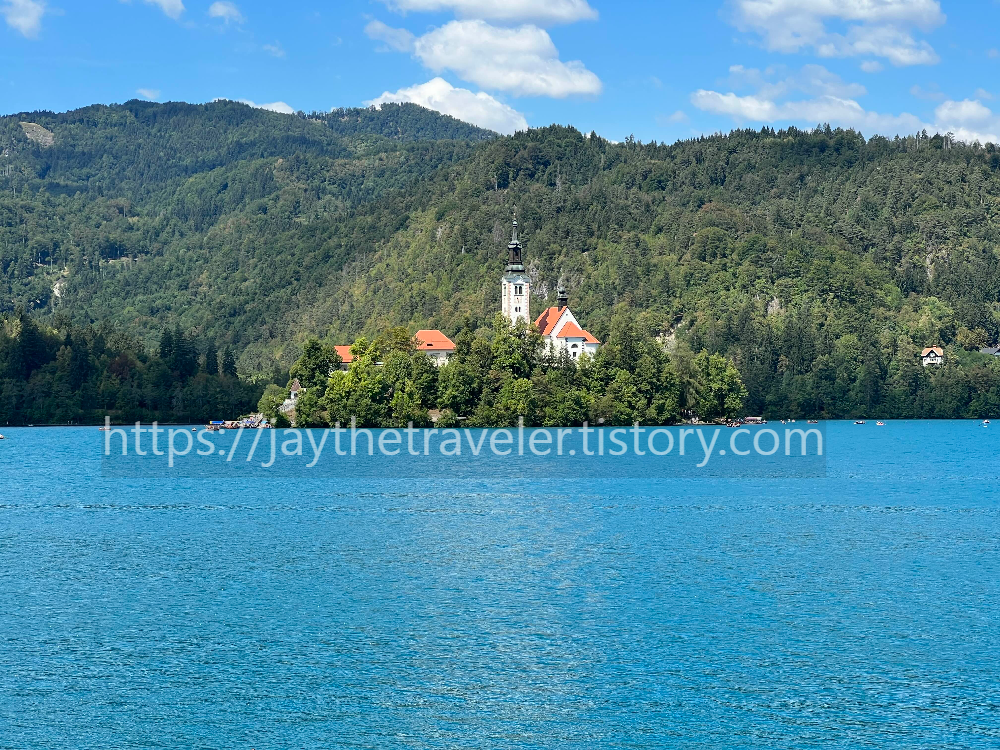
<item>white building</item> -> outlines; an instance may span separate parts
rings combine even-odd
[[[584,330],[568,307],[568,299],[565,287],[559,285],[557,306],[546,309],[534,323],[544,338],[550,351],[555,354],[566,353],[574,359],[585,353],[594,355],[601,344],[592,334]],[[530,321],[530,278],[526,272],[517,231],[518,225],[515,217],[513,224],[512,239],[508,246],[508,258],[501,284],[501,306],[503,315],[512,323],[522,320]]]
[[[940,347],[935,346],[926,348],[921,352],[922,363],[924,367],[931,365],[939,365],[943,363],[944,359],[944,350]]]
[[[289,398],[284,401],[279,408],[280,412],[286,415],[292,414],[294,412],[299,396],[306,391],[302,388],[298,379],[294,379],[290,386],[290,393]]]
[[[455,344],[439,330],[418,330],[414,338],[416,349],[427,354],[435,365],[440,366],[444,365],[455,352]]]
[[[591,334],[582,328],[568,306],[568,299],[565,287],[559,286],[557,306],[546,309],[534,323],[546,341],[547,346],[552,353],[559,354],[565,352],[574,360],[584,353],[594,356],[601,343]]]
[[[529,301],[530,297],[530,280],[522,260],[522,249],[517,232],[518,225],[515,217],[513,224],[512,239],[508,246],[508,260],[502,280],[501,304],[503,313],[513,324],[520,319],[530,323]]]
[[[455,352],[455,344],[444,334],[438,330],[425,330],[418,330],[413,340],[416,350],[426,353],[434,364],[440,366],[446,363]],[[354,360],[350,345],[338,345],[334,347],[341,360],[340,371],[348,371]],[[381,366],[383,362],[375,362],[375,366]]]

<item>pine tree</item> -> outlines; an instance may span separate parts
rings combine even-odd
[[[206,345],[204,353],[204,371],[210,374],[216,374],[220,372],[219,361],[219,351],[214,341],[210,339]]]
[[[233,377],[237,376],[236,360],[230,347],[227,346],[220,355],[219,360],[219,374],[222,376]]]
[[[159,347],[159,357],[172,369],[174,353],[174,338],[169,328],[164,330],[161,336]]]

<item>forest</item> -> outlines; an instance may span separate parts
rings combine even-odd
[[[699,402],[695,359],[729,362],[746,391],[740,410],[777,418],[976,417],[1000,413],[1000,364],[979,350],[1000,341],[1000,148],[923,133],[889,139],[835,128],[741,130],[668,144],[612,141],[557,125],[502,137],[410,105],[282,116],[225,101],[202,105],[131,102],[61,113],[34,112],[0,118],[0,352],[1,422],[88,419],[112,402],[124,414],[191,416],[199,388],[247,408],[286,385],[308,342],[370,346],[396,329],[437,328],[470,347],[428,382],[396,374],[384,394],[412,391],[399,414],[436,410],[480,423],[509,421],[511,402],[538,424],[589,417],[619,420],[600,404],[634,363],[595,360],[570,370],[533,352],[521,370],[482,357],[496,341],[499,283],[510,218],[518,215],[537,311],[552,303],[559,283],[569,288],[570,306],[587,329],[611,345],[629,319],[631,338],[663,358],[660,383],[627,409],[633,416],[661,396],[659,417],[666,422]],[[166,330],[197,350],[198,369],[171,369],[159,351]],[[87,346],[88,385],[59,384],[60,363],[79,340]],[[355,396],[336,390],[338,376],[323,388],[315,419],[334,417]],[[19,341],[30,322],[45,345],[26,361]],[[924,369],[918,353],[929,345],[945,348],[945,364]],[[237,378],[211,365],[211,352],[232,352]],[[106,368],[122,354],[136,363],[124,380]],[[104,379],[118,387],[114,402],[95,398]],[[225,392],[223,382],[240,383],[247,393]],[[399,420],[392,408],[375,421]],[[499,371],[513,380],[490,380]]]
[[[52,321],[52,327],[38,325],[22,308],[0,320],[0,425],[36,425],[97,424],[112,416],[116,423],[146,422],[189,423],[206,421],[220,414],[242,414],[253,410],[264,388],[238,378],[233,350],[218,350],[212,343],[202,349],[179,329],[164,329],[156,351],[149,351],[139,342],[110,325],[78,326],[61,316]]]

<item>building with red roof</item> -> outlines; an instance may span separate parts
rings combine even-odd
[[[344,371],[348,370],[350,365],[354,358],[351,352],[351,345],[337,345],[334,347],[341,360],[341,364],[339,369]]]
[[[445,364],[455,352],[455,344],[439,330],[419,330],[414,337],[414,341],[417,350],[427,353],[435,364],[439,366]]]
[[[601,343],[590,333],[582,328],[568,306],[568,298],[565,287],[559,286],[557,306],[548,308],[536,319],[535,324],[545,340],[550,352],[554,354],[567,353],[573,360],[585,353],[595,355]]]

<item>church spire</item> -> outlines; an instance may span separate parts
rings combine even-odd
[[[509,255],[506,270],[508,272],[525,271],[522,258],[522,247],[518,237],[518,223],[515,215],[513,222],[512,238],[508,246]]]
[[[568,295],[564,285],[560,283],[557,290],[557,305],[559,312],[565,308],[568,307]]]
[[[530,324],[530,293],[531,281],[523,262],[522,247],[518,237],[518,224],[515,216],[513,225],[511,241],[508,245],[508,258],[501,284],[502,313],[512,324],[516,324],[520,319]]]

